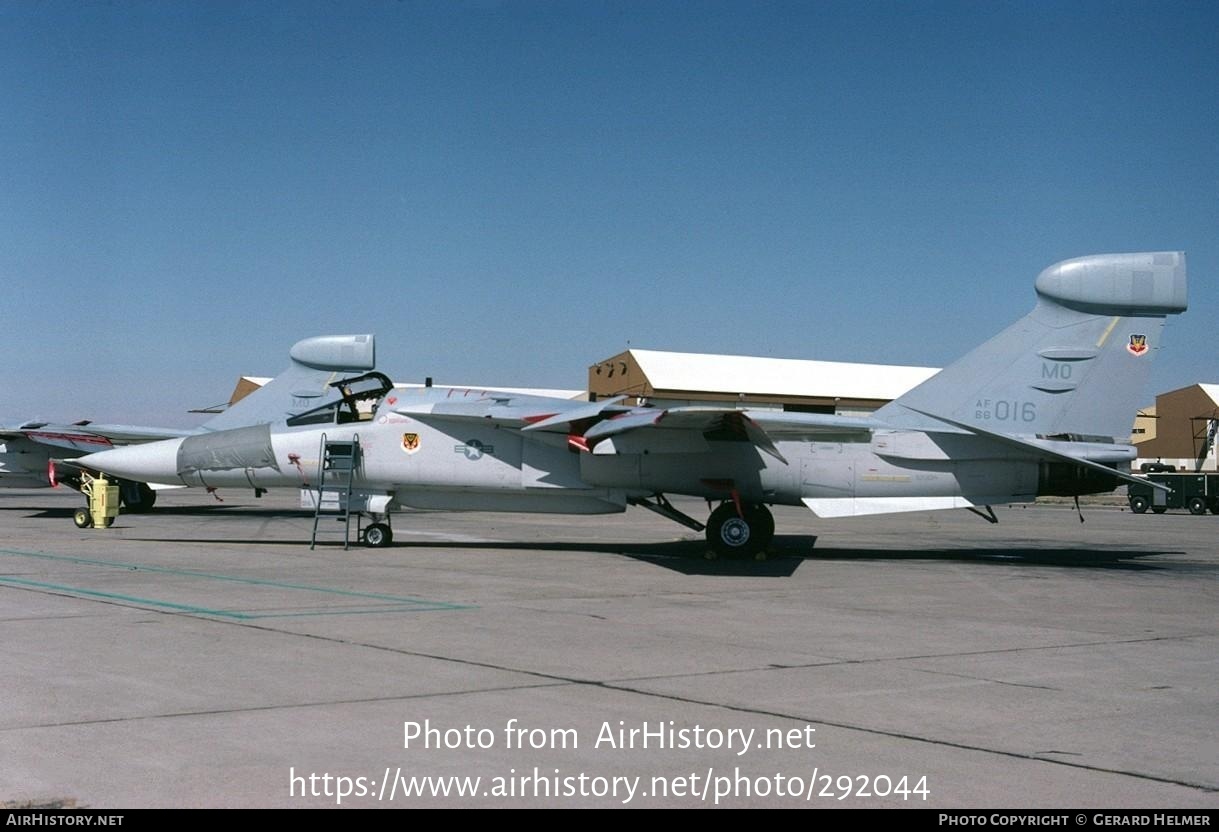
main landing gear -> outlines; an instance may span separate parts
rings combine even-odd
[[[722,504],[711,513],[705,532],[708,543],[717,555],[727,558],[758,558],[763,555],[773,538],[775,526],[773,516],[765,505],[744,503],[729,501]]]
[[[765,505],[745,502],[738,498],[725,501],[713,510],[706,526],[676,508],[660,493],[647,498],[638,497],[627,500],[630,504],[640,506],[697,531],[703,531],[714,555],[726,558],[747,558],[764,559],[766,550],[773,538],[775,526],[772,514]]]

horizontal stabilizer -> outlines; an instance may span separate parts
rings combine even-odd
[[[932,413],[916,410],[921,414],[976,434],[1024,451],[1038,458],[1072,464],[1091,469],[1130,483],[1146,485],[1169,493],[1170,488],[1113,468],[1098,459],[1115,463],[1132,460],[1136,454],[1132,447],[1123,445],[1101,445],[1097,443],[1067,443],[1041,439],[1024,438],[996,432],[958,422]],[[1081,456],[1058,449],[1069,444],[1080,444],[1089,456]]]

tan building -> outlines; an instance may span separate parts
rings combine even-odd
[[[1185,470],[1216,470],[1216,457],[1214,443],[1216,428],[1219,424],[1219,384],[1197,384],[1157,395],[1155,407],[1140,411],[1141,419],[1136,420],[1133,441],[1138,451],[1139,463],[1146,461],[1161,461]],[[1154,422],[1154,427],[1144,427],[1143,435],[1136,432],[1146,422]]]
[[[1134,425],[1131,434],[1130,443],[1136,445],[1155,439],[1157,422],[1156,407],[1153,405],[1142,409],[1136,413]]]
[[[591,365],[588,376],[590,398],[594,400],[623,395],[665,406],[731,403],[741,407],[823,413],[860,414],[872,412],[937,373],[939,368],[882,365],[632,349]]]

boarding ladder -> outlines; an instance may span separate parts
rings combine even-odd
[[[353,482],[356,471],[360,464],[360,442],[358,434],[353,434],[350,440],[331,440],[323,433],[320,440],[318,473],[316,482],[315,511],[310,549],[314,548],[317,540],[319,520],[323,513],[336,513],[341,516],[334,518],[344,524],[343,533],[344,550],[349,549]],[[360,512],[356,510],[357,538],[360,534]]]

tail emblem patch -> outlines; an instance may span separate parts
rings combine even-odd
[[[1129,337],[1129,343],[1127,346],[1127,351],[1136,356],[1140,356],[1146,353],[1148,349],[1146,334],[1131,334]]]

